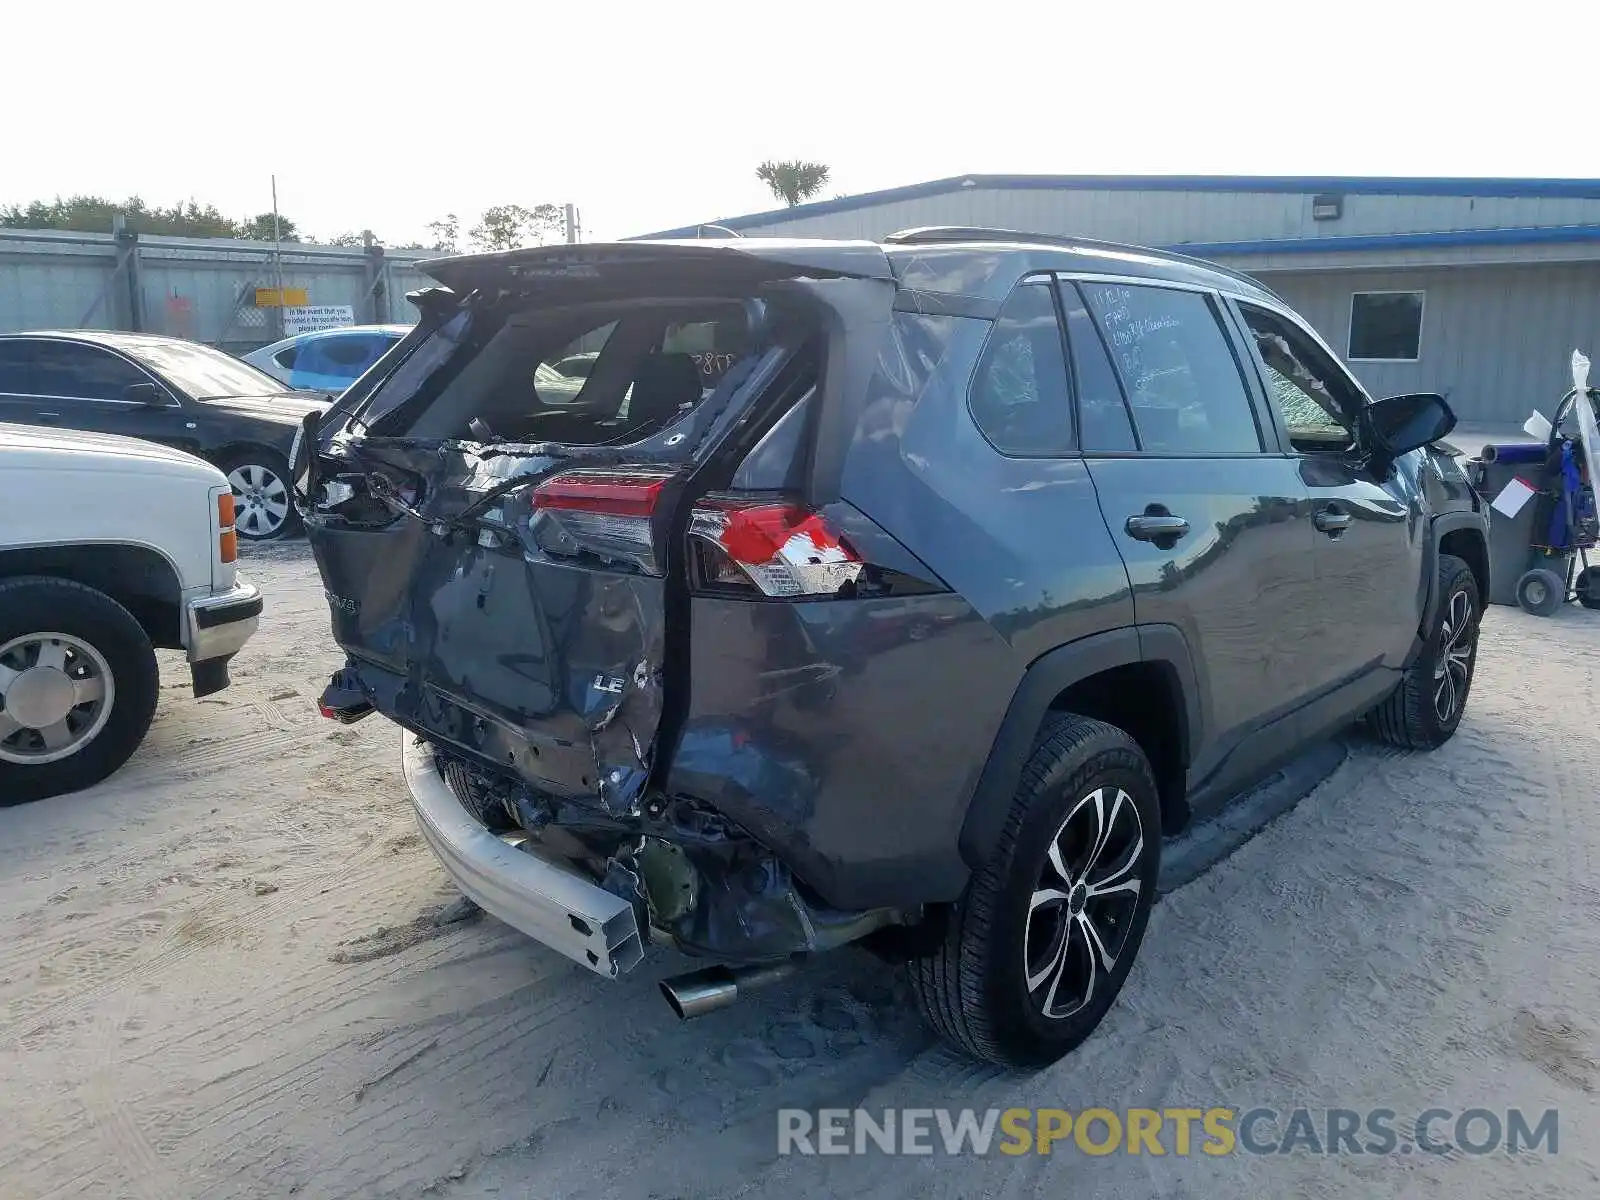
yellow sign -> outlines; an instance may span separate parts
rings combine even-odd
[[[304,288],[287,287],[282,289],[272,288],[256,288],[255,293],[255,305],[262,308],[273,307],[289,307],[304,306],[308,304],[308,291]]]

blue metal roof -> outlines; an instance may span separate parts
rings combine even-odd
[[[1600,199],[1600,179],[1541,179],[1477,177],[1376,177],[1168,175],[975,175],[953,177],[705,222],[736,230],[783,220],[852,211],[891,202],[949,194],[969,189],[1044,190],[1178,191],[1309,194],[1380,195]],[[651,238],[695,237],[699,224],[639,236]]]

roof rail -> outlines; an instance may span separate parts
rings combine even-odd
[[[1135,253],[1204,268],[1244,283],[1282,301],[1280,296],[1259,279],[1215,262],[1164,249],[1097,239],[974,226],[929,226],[903,230],[884,236],[883,241],[888,244],[909,245],[950,242],[989,241],[1035,243],[1067,248]]]

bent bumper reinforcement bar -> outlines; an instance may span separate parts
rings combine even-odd
[[[430,749],[407,733],[402,735],[402,767],[424,838],[458,888],[483,909],[523,933],[603,976],[614,977],[633,968],[643,956],[643,945],[633,906],[568,868],[490,833],[464,809],[436,770]]]

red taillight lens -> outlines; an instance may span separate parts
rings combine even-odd
[[[793,503],[753,502],[708,499],[695,506],[688,533],[702,551],[700,561],[705,583],[753,585],[767,597],[833,596],[858,581],[864,568],[861,558],[820,515]]]
[[[546,549],[554,553],[587,552],[613,562],[624,562],[650,573],[658,573],[654,544],[653,518],[662,490],[673,474],[662,471],[579,468],[551,477],[535,487],[531,500],[536,522],[535,535]],[[545,536],[537,527],[540,514],[556,527],[556,537]]]
[[[665,474],[621,472],[598,470],[573,470],[547,479],[535,488],[532,499],[534,509],[601,513],[621,517],[650,517],[654,512],[661,490],[670,476]]]

